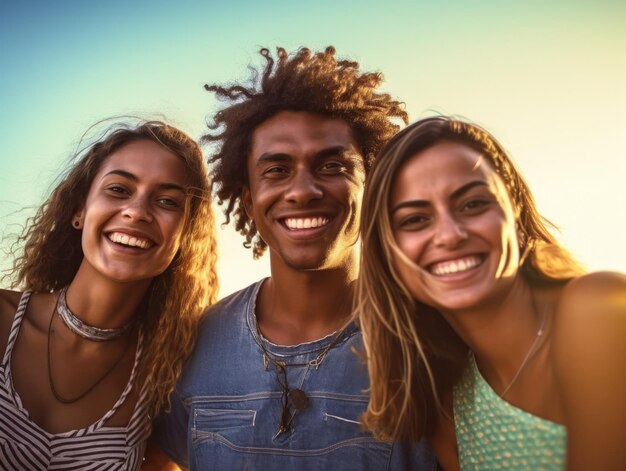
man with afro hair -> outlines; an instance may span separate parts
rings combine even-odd
[[[334,47],[315,53],[303,47],[291,54],[278,47],[275,59],[268,49],[260,49],[266,65],[246,84],[204,86],[226,103],[209,124],[202,141],[216,148],[210,159],[214,190],[229,222],[242,234],[256,259],[269,247],[271,276],[223,299],[205,314],[195,349],[172,397],[172,410],[157,421],[154,440],[165,454],[182,466],[196,470],[295,470],[322,469],[345,470],[427,469],[436,467],[433,455],[423,442],[415,446],[377,441],[360,426],[359,418],[367,406],[368,374],[361,356],[362,341],[360,332],[352,320],[352,285],[358,273],[359,214],[363,188],[368,170],[380,147],[409,120],[401,102],[378,90],[384,79],[380,73],[360,72],[358,62],[336,59]]]

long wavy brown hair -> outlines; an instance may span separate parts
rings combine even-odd
[[[386,144],[376,161],[366,183],[361,218],[362,242],[361,269],[355,296],[356,310],[363,333],[371,385],[370,401],[362,422],[380,438],[416,441],[431,433],[443,409],[440,398],[456,383],[466,364],[467,348],[437,310],[414,299],[392,262],[394,254],[401,253],[393,234],[390,216],[390,197],[398,171],[407,159],[441,141],[458,142],[480,152],[504,182],[517,215],[518,242],[522,253],[520,272],[531,285],[562,283],[582,273],[582,268],[557,241],[547,228],[553,226],[539,214],[528,186],[500,144],[488,132],[476,125],[444,116],[438,116],[421,120],[405,128]]]
[[[16,244],[24,249],[14,260],[12,286],[36,292],[56,290],[68,285],[74,277],[83,258],[80,232],[72,228],[71,219],[84,204],[92,182],[104,161],[115,151],[132,142],[142,140],[152,141],[161,145],[179,157],[184,162],[190,183],[188,189],[190,203],[184,225],[179,250],[169,267],[152,281],[142,303],[146,307],[141,319],[144,341],[144,349],[141,368],[150,402],[149,414],[153,416],[169,404],[169,397],[181,372],[184,361],[194,347],[199,316],[204,308],[216,300],[218,288],[216,269],[216,244],[208,174],[201,150],[194,140],[178,129],[159,121],[147,121],[134,126],[119,124],[112,126],[99,141],[75,155],[73,163],[61,177],[47,200],[28,221]]]
[[[244,246],[253,248],[253,256],[258,259],[268,247],[258,234],[254,221],[249,218],[243,206],[241,198],[243,188],[248,185],[247,163],[253,131],[267,119],[282,111],[300,111],[343,120],[348,124],[364,157],[366,173],[382,145],[400,129],[399,123],[409,123],[404,104],[379,91],[384,79],[381,73],[359,71],[359,62],[335,58],[335,47],[330,46],[323,51],[314,53],[305,47],[290,54],[283,48],[277,48],[276,60],[267,48],[260,49],[260,55],[265,59],[265,67],[258,71],[252,68],[252,76],[248,83],[227,86],[205,85],[205,89],[215,93],[220,100],[230,103],[218,112],[208,124],[209,131],[200,139],[204,143],[220,143],[220,149],[209,158],[218,204],[227,203],[224,212],[227,224],[234,217],[235,228],[246,238]]]

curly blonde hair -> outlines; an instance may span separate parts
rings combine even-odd
[[[363,417],[363,423],[381,439],[417,441],[432,431],[442,409],[440,397],[453,387],[466,364],[467,347],[436,309],[415,300],[393,264],[394,253],[401,253],[393,234],[389,212],[390,196],[398,171],[407,159],[441,141],[450,141],[463,144],[481,153],[503,181],[517,215],[518,240],[522,256],[520,272],[531,284],[560,284],[582,273],[582,269],[569,253],[560,245],[547,228],[552,225],[539,214],[528,186],[500,144],[485,130],[473,124],[443,116],[422,119],[407,127],[391,139],[382,150],[367,180],[363,200],[361,226],[362,246],[361,267],[355,295],[356,310],[363,333],[371,385],[371,393],[368,408]]]
[[[178,253],[168,268],[153,280],[143,302],[147,309],[141,319],[144,341],[144,351],[141,368],[150,402],[149,413],[152,417],[162,409],[168,407],[170,395],[182,370],[183,363],[194,347],[198,320],[202,311],[216,300],[218,288],[216,269],[217,250],[207,168],[200,148],[191,138],[181,131],[160,121],[147,121],[135,126],[120,124],[113,125],[103,138],[75,156],[75,161],[62,176],[47,200],[27,222],[24,231],[17,241],[18,246],[24,246],[21,255],[15,258],[12,271],[13,277],[12,286],[36,292],[56,290],[68,285],[74,277],[83,258],[80,235],[71,225],[72,218],[84,204],[92,181],[103,163],[112,153],[131,142],[143,140],[156,142],[179,157],[184,163],[189,179],[190,207],[185,221]]]

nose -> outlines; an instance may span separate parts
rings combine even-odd
[[[435,229],[434,241],[436,245],[444,247],[455,247],[467,239],[467,232],[463,224],[451,215],[445,214],[438,218]]]
[[[128,200],[128,204],[122,209],[122,215],[129,220],[136,222],[142,221],[147,222],[151,222],[153,217],[151,212],[149,199],[138,195]]]
[[[290,202],[296,203],[300,205],[304,205],[315,199],[321,199],[323,195],[323,192],[315,176],[308,170],[300,170],[293,175],[289,182],[289,186],[285,193],[285,199]]]

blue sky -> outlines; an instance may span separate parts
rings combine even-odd
[[[340,56],[358,60],[364,69],[384,72],[387,92],[404,101],[413,120],[437,112],[464,116],[490,129],[511,153],[532,187],[542,213],[561,227],[564,241],[589,268],[626,270],[626,251],[621,236],[626,230],[626,141],[622,138],[626,124],[626,5],[616,1],[525,1],[434,2],[391,0],[370,5],[356,0],[300,2],[278,0],[265,2],[161,1],[78,1],[50,2],[25,0],[0,4],[0,219],[0,234],[13,234],[33,206],[40,203],[84,132],[92,123],[112,116],[132,114],[167,119],[197,138],[203,131],[205,118],[215,112],[217,104],[202,87],[207,82],[223,83],[248,78],[247,64],[260,64],[257,53],[260,46],[320,49],[332,43]],[[223,295],[268,273],[268,260],[253,262],[239,235],[227,229],[219,232],[224,254],[220,263]],[[7,266],[9,259],[0,251],[0,266]]]

